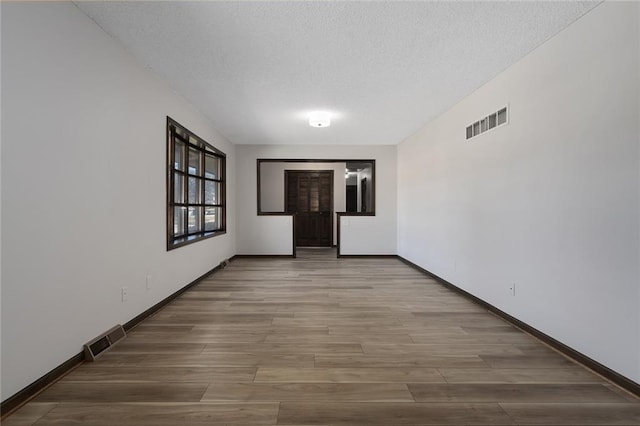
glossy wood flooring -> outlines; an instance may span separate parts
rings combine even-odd
[[[640,402],[508,324],[394,258],[335,259],[335,251],[299,250],[299,259],[239,259],[207,279],[134,329],[127,338],[96,362],[83,364],[5,421],[2,425],[84,425],[88,426],[169,425],[521,425],[640,425]]]

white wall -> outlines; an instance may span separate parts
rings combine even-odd
[[[236,149],[237,159],[237,221],[238,225],[237,254],[291,254],[292,232],[280,232],[283,226],[284,217],[279,217],[277,230],[270,226],[274,220],[272,216],[257,216],[256,160],[269,158],[278,159],[376,159],[376,217],[351,217],[350,225],[341,229],[342,254],[395,254],[397,241],[396,162],[396,146],[333,146],[303,145],[299,146],[283,145],[237,145]],[[288,251],[283,251],[282,247],[289,247]],[[344,192],[342,198],[344,203]]]
[[[82,344],[115,324],[124,323],[234,254],[235,172],[234,147],[222,138],[204,117],[160,79],[140,65],[75,6],[68,2],[20,3],[2,2],[2,242],[2,400],[7,398],[82,350]],[[165,127],[167,114],[227,154],[228,176],[228,234],[166,252],[165,181],[166,144]],[[129,287],[129,301],[121,303],[120,287]],[[145,276],[152,275],[152,288],[146,291]]]
[[[400,145],[398,149],[399,254],[633,380],[640,381],[639,260],[639,44],[637,3],[603,3],[557,36],[518,62]],[[511,123],[465,142],[465,126],[509,103]],[[516,282],[516,297],[509,295],[508,286]]]

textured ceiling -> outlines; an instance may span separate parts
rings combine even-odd
[[[76,1],[77,6],[121,43],[144,64],[167,79],[179,93],[196,105],[231,142],[238,144],[397,144],[594,7],[596,2],[355,2],[329,1],[272,2],[136,1]],[[318,109],[332,111],[332,125],[328,128],[311,128],[306,121],[307,112]]]

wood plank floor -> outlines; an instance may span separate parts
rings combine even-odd
[[[132,330],[128,337],[96,362],[83,364],[7,419],[2,425],[85,425],[90,426],[175,425],[640,425],[640,401],[557,353],[493,315],[393,258],[335,258],[334,250],[300,249],[298,259],[237,259]]]

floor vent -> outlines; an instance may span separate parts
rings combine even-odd
[[[474,123],[466,127],[466,139],[468,140],[485,132],[499,126],[507,123],[507,107],[505,106],[497,111]]]
[[[100,355],[108,350],[116,343],[125,337],[126,337],[126,333],[124,329],[121,325],[116,325],[116,326],[85,344],[84,347],[85,358],[88,360],[93,361]]]

